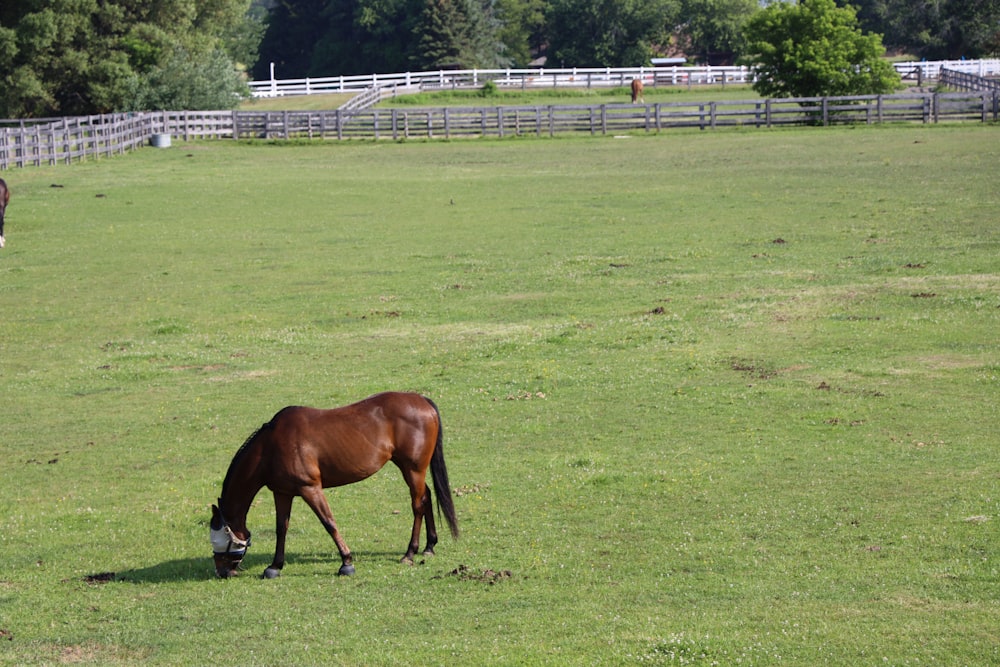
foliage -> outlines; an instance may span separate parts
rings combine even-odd
[[[849,7],[838,8],[833,0],[802,0],[795,4],[778,3],[770,5],[751,17],[745,29],[747,45],[743,60],[753,68],[756,79],[753,87],[764,97],[798,97],[831,96],[889,93],[899,86],[899,76],[890,63],[882,58],[885,51],[878,35],[864,35],[858,26],[855,10]]]
[[[885,45],[889,48],[911,52],[931,60],[941,59],[974,58],[994,56],[1000,53],[1000,3],[992,1],[946,0],[934,2],[913,2],[909,0],[852,0],[851,4],[858,8],[858,17],[864,29],[882,34]]]
[[[255,74],[256,78],[269,78],[269,64],[274,61],[279,78],[400,71],[414,69],[448,67],[496,67],[508,64],[500,37],[499,6],[488,0],[284,0],[271,12]]]
[[[0,265],[3,300],[0,443],[1,665],[709,665],[998,665],[1000,461],[995,454],[1000,384],[1000,245],[997,128],[977,125],[811,130],[688,132],[630,138],[279,145],[200,141],[79,164],[35,167],[3,174],[15,190]],[[250,432],[286,404],[339,405],[387,387],[424,391],[442,407],[446,456],[463,534],[411,568],[397,562],[409,539],[409,497],[396,469],[326,494],[355,559],[357,576],[339,579],[332,540],[301,501],[294,503],[285,572],[279,580],[259,580],[275,542],[271,495],[264,490],[247,519],[255,537],[242,578],[213,581],[207,520],[230,459]]]
[[[281,78],[300,78],[310,74],[311,63],[319,41],[325,33],[332,17],[335,25],[343,27],[344,17],[332,13],[332,9],[326,14],[323,9],[327,6],[327,0],[280,0],[268,11],[265,30],[260,43],[260,55],[252,71],[254,79],[265,80],[270,78],[270,67],[274,65],[275,75]],[[333,74],[347,71],[338,68],[326,73]],[[347,33],[344,38],[351,42]]]
[[[681,23],[680,30],[687,41],[686,47],[690,55],[695,55],[703,62],[713,65],[730,64],[737,53],[741,51],[743,43],[743,28],[748,18],[760,8],[757,0],[681,0],[679,19]]]
[[[410,57],[413,65],[420,70],[493,68],[507,65],[507,61],[501,58],[502,46],[498,41],[495,20],[477,0],[425,0],[423,9],[414,28],[417,38],[414,54]]]
[[[495,82],[490,79],[483,84],[478,93],[480,97],[492,98],[498,95],[498,88]]]
[[[126,100],[126,108],[137,109],[165,109],[169,110],[222,109],[233,108],[241,99],[249,94],[245,83],[226,54],[218,49],[196,58],[182,47],[176,47],[169,56],[164,58],[141,79],[133,78],[134,86]]]
[[[544,30],[545,12],[548,0],[497,0],[494,5],[499,23],[499,38],[504,47],[503,55],[509,59],[513,67],[527,67],[543,48],[547,40]]]
[[[234,54],[247,63],[256,49],[254,21],[246,12],[250,0],[216,0],[210,3],[187,0],[151,4],[131,0],[105,1],[91,0],[28,0],[18,3],[5,3],[0,20],[0,117],[29,117],[85,114],[133,109],[140,99],[156,99],[163,108],[176,109],[197,99],[226,100],[224,108],[233,107],[243,87],[235,73]],[[139,97],[136,89],[150,89],[160,78],[158,72],[180,69],[197,72],[201,80],[192,86],[216,88],[212,96],[185,94],[183,98],[177,96],[185,87],[174,83]],[[226,67],[219,67],[221,57],[227,61]]]
[[[547,16],[547,31],[549,38],[548,65],[557,67],[632,66],[649,63],[655,46],[668,43],[678,10],[678,0],[550,0]]]

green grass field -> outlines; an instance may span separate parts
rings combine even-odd
[[[995,454],[1000,398],[1000,228],[997,224],[998,127],[957,126],[682,132],[624,138],[284,145],[202,142],[75,165],[4,172],[13,192],[0,264],[0,555],[0,664],[503,665],[985,665],[1000,662],[1000,462]],[[356,576],[340,579],[333,543],[301,500],[295,503],[283,577],[259,580],[274,547],[272,498],[262,491],[247,521],[255,536],[243,577],[214,580],[207,523],[229,461],[246,436],[285,404],[335,406],[387,389],[423,391],[440,405],[462,539],[443,537],[436,556],[411,567],[400,565],[410,526],[407,489],[392,466],[362,484],[328,491],[331,507],[355,556]]]

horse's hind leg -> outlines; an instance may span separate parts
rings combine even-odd
[[[403,471],[404,478],[410,490],[413,515],[413,523],[410,540],[407,551],[401,560],[402,563],[413,564],[413,557],[419,549],[419,544],[422,522],[426,517],[427,525],[427,543],[424,553],[430,556],[434,553],[433,549],[437,542],[437,538],[432,511],[430,492],[426,485],[426,472]]]
[[[310,506],[334,541],[342,558],[342,565],[339,571],[340,575],[353,575],[355,570],[351,553],[344,540],[340,535],[325,496],[320,487],[310,487],[302,490],[301,495],[305,502]]]

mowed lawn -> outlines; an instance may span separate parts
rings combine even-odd
[[[996,454],[1000,398],[999,128],[969,125],[662,133],[624,138],[339,144],[181,143],[88,163],[3,172],[13,192],[0,265],[0,664],[486,665],[646,664],[745,665],[983,665],[1000,663],[1000,463]],[[367,482],[327,492],[334,513],[355,557],[357,575],[341,579],[332,542],[301,500],[295,503],[283,577],[260,580],[275,545],[271,493],[262,491],[248,519],[254,538],[241,578],[214,580],[207,523],[230,459],[246,437],[285,404],[335,406],[387,389],[422,391],[442,408],[446,456],[462,533],[411,568],[400,563],[411,525],[406,487],[391,465]]]

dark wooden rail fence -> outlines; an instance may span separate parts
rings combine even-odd
[[[947,87],[965,91],[986,91],[991,90],[996,91],[1000,90],[1000,80],[992,79],[964,72],[942,68],[940,74],[939,83]]]
[[[886,123],[997,122],[1000,118],[1000,90],[990,89],[962,92],[815,98],[732,100],[699,103],[611,104],[592,106],[540,106],[397,108],[347,108],[325,111],[212,111],[152,112],[34,120],[0,121],[0,169],[61,164],[112,156],[145,145],[156,135],[166,135],[185,141],[204,139],[270,140],[285,139],[388,140],[528,136],[552,136],[570,133],[600,135],[663,131],[674,128],[698,128],[704,130],[728,127],[768,128],[789,125],[873,124]]]

